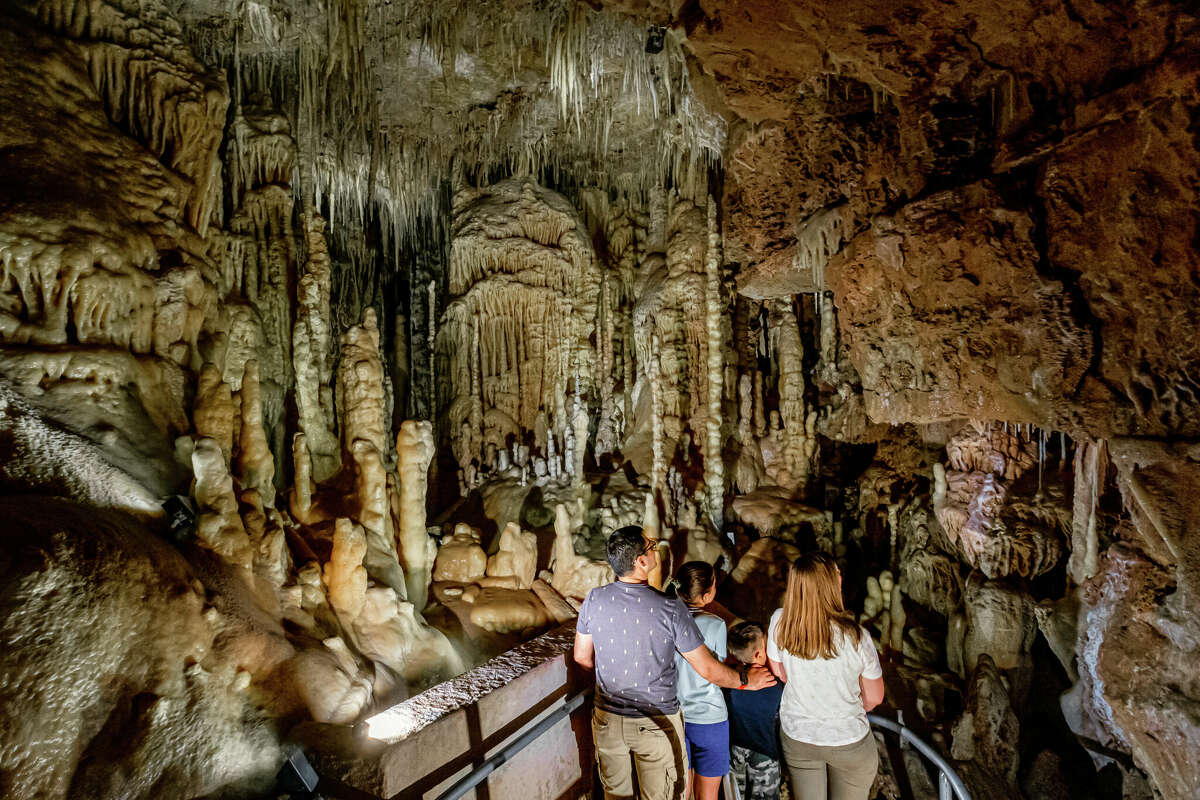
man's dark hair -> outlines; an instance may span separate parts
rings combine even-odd
[[[737,623],[729,628],[727,635],[727,649],[729,653],[743,663],[749,663],[755,651],[763,642],[765,636],[763,627],[757,622],[745,620]]]
[[[611,534],[607,541],[607,559],[617,577],[623,577],[634,571],[636,559],[645,552],[646,546],[641,526],[632,525],[618,529]]]

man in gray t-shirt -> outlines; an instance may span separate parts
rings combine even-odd
[[[705,679],[722,687],[756,689],[775,683],[770,673],[761,668],[742,674],[718,662],[708,650],[687,608],[677,599],[669,598],[646,584],[648,574],[659,566],[657,542],[645,538],[640,527],[628,526],[610,535],[606,554],[619,580],[590,591],[579,612],[574,653],[575,661],[596,671],[596,689],[592,726],[601,780],[608,800],[634,798],[630,754],[637,763],[640,796],[649,800],[671,800],[682,797],[686,788],[683,729],[677,698],[676,650]]]

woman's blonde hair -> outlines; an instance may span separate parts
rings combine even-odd
[[[837,628],[856,648],[860,642],[862,631],[852,615],[844,609],[838,569],[832,557],[818,551],[805,554],[791,563],[781,618],[775,635],[778,647],[802,659],[830,659],[836,657],[838,650],[834,633]]]

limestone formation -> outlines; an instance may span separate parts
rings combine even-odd
[[[403,423],[397,436],[396,447],[400,480],[398,524],[397,536],[401,564],[404,569],[409,600],[419,609],[424,608],[434,560],[429,556],[434,545],[427,532],[425,512],[429,465],[435,453],[432,426],[426,422],[409,420]]]
[[[1006,786],[1015,787],[1019,762],[1018,740],[1018,718],[1011,705],[1008,690],[1000,671],[990,657],[984,655],[973,670],[965,710],[954,726],[951,754],[958,761],[973,761],[983,775],[976,779],[998,781]]]
[[[964,605],[966,612],[966,629],[963,650],[963,665],[969,674],[973,672],[981,656],[987,654],[997,668],[1004,670],[1028,667],[1029,655],[1037,629],[1032,598],[1017,585],[1004,581],[982,580],[978,574],[967,581],[964,597]]]
[[[230,388],[222,379],[220,372],[212,363],[205,365],[198,378],[195,405],[193,412],[193,422],[197,436],[212,439],[217,442],[227,463],[233,452],[234,432],[233,402]]]
[[[612,582],[615,578],[612,568],[605,562],[592,560],[575,552],[571,518],[566,506],[560,503],[556,506],[554,526],[555,532],[552,560],[550,565],[553,575],[551,586],[564,597],[584,598],[591,589]]]
[[[0,12],[0,530],[9,533],[0,553],[0,784],[11,797],[218,797],[269,795],[283,732],[353,724],[429,686],[573,616],[587,591],[614,579],[603,549],[612,530],[635,523],[660,544],[654,586],[681,556],[732,568],[720,602],[763,623],[780,604],[790,560],[813,547],[839,559],[847,602],[887,652],[888,681],[935,732],[953,731],[947,753],[980,799],[1041,795],[1193,797],[1200,774],[1200,691],[1194,678],[1200,573],[1195,496],[1200,496],[1200,287],[1197,21],[1189,3],[912,1],[891,15],[866,2],[492,2],[15,0]],[[888,749],[877,790],[899,793],[904,771]],[[323,767],[344,757],[325,734],[307,738]],[[359,748],[345,782],[380,773]],[[1117,762],[1094,770],[1079,747]],[[490,560],[475,526],[497,534]]]
[[[341,416],[340,427],[344,449],[351,450],[356,442],[361,441],[374,448],[381,458],[387,453],[390,445],[390,421],[385,415],[384,373],[380,348],[380,337],[374,308],[367,308],[361,323],[350,327],[342,337],[340,359],[338,363],[338,380],[337,407]]]
[[[325,565],[323,579],[328,591],[329,603],[346,625],[350,626],[362,612],[365,602],[368,583],[367,572],[362,563],[367,551],[366,539],[362,528],[348,519],[340,518],[336,522],[332,551],[329,562]]]
[[[769,619],[770,614],[781,605],[786,584],[789,564],[801,555],[801,551],[793,545],[770,537],[763,537],[754,541],[738,561],[728,579],[740,588],[735,596],[738,602],[737,610],[750,619]]]
[[[362,612],[352,625],[362,652],[367,657],[385,666],[407,683],[414,684],[437,682],[463,671],[462,660],[442,632],[427,626],[411,604],[398,598],[394,590],[385,586],[374,586],[366,589]]]
[[[238,474],[243,486],[256,490],[267,505],[273,505],[275,493],[274,482],[275,463],[264,425],[262,399],[258,363],[252,360],[246,363],[239,393],[241,421],[238,443]]]
[[[517,587],[521,589],[530,589],[533,585],[537,569],[537,539],[534,534],[521,531],[517,524],[510,522],[500,534],[497,553],[489,558],[486,570],[487,576],[512,576],[516,578]]]
[[[335,434],[332,383],[332,326],[330,302],[331,280],[331,266],[324,233],[325,221],[313,211],[307,209],[303,216],[307,255],[297,289],[297,310],[292,336],[292,343],[296,375],[296,402],[299,418],[299,426],[309,444],[314,478],[318,483],[332,476],[340,465],[340,448]]]
[[[1017,499],[1009,497],[1010,485],[1037,462],[1037,456],[1030,452],[1034,447],[1033,433],[1014,429],[1011,433],[994,425],[971,422],[947,443],[948,469],[939,464],[934,467],[934,511],[943,529],[968,563],[979,568],[990,577],[1017,575],[1033,578],[1057,566],[1062,556],[1057,515],[1034,510],[1017,509]]]
[[[464,523],[459,523],[452,534],[443,541],[438,551],[433,570],[433,580],[468,583],[486,573],[487,557],[481,545],[480,533]]]
[[[193,492],[197,505],[196,533],[202,543],[232,563],[249,568],[252,560],[251,544],[238,511],[238,502],[233,490],[233,480],[229,473],[219,444],[214,439],[202,438],[196,442],[192,454],[192,464],[195,480]]]
[[[490,632],[499,634],[529,632],[545,627],[550,621],[551,617],[537,596],[530,592],[498,587],[485,587],[472,595],[470,619],[473,624]]]
[[[599,279],[590,242],[574,209],[560,196],[528,180],[512,179],[481,190],[460,192],[455,198],[455,234],[451,249],[449,289],[453,298],[445,312],[436,347],[448,360],[448,384],[455,403],[446,410],[458,463],[465,469],[473,460],[485,467],[485,445],[507,450],[510,438],[534,432],[539,412],[550,420],[549,432],[562,446],[574,424],[568,395],[582,391],[589,378],[593,349],[588,340],[594,330]],[[538,441],[539,455],[550,455],[549,442]],[[463,422],[472,421],[464,433]]]
[[[4,598],[0,626],[0,669],[6,677],[0,697],[6,723],[0,765],[10,795],[65,798],[81,793],[113,797],[112,769],[121,770],[120,793],[148,798],[163,790],[183,796],[202,794],[219,785],[239,785],[247,792],[269,791],[280,754],[275,734],[266,726],[244,726],[244,715],[256,713],[237,676],[238,662],[215,637],[224,613],[205,608],[204,591],[193,569],[173,547],[147,531],[135,516],[59,500],[43,499],[36,509],[18,498],[4,498],[0,506],[5,531],[21,534],[4,538]],[[221,461],[219,446],[208,440],[216,461]],[[82,752],[102,760],[80,759]]]

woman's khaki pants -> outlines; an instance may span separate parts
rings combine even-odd
[[[781,732],[783,755],[792,780],[793,796],[798,800],[867,800],[878,768],[879,758],[874,737],[870,732],[858,742],[839,746],[821,746],[796,741]]]

